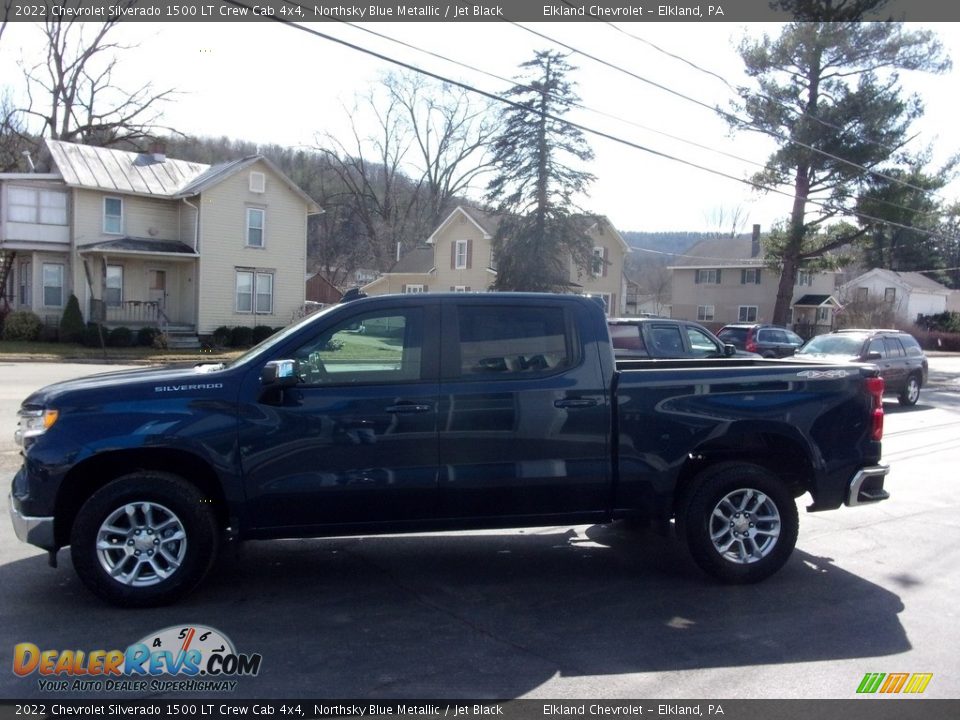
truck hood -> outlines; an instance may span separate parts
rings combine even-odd
[[[116,391],[121,392],[136,387],[140,389],[151,387],[157,392],[189,392],[193,390],[212,389],[223,382],[224,366],[219,364],[207,364],[187,367],[176,366],[115,371],[95,374],[49,385],[33,393],[23,401],[23,405],[47,406],[69,394],[82,393],[87,391],[100,392]]]

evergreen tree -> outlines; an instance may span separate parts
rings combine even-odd
[[[587,162],[594,157],[580,130],[563,121],[562,116],[579,100],[567,76],[574,69],[559,52],[538,51],[533,59],[521,65],[526,74],[506,95],[514,104],[503,111],[501,134],[494,141],[492,163],[496,172],[487,189],[487,198],[502,216],[493,243],[498,272],[494,287],[499,290],[569,291],[571,258],[580,272],[590,272],[592,260],[592,244],[585,233],[588,223],[575,212],[574,197],[585,193],[594,176],[571,166],[574,161]]]
[[[83,318],[78,299],[74,294],[71,294],[64,310],[59,327],[59,338],[60,342],[69,343],[82,343],[85,329]]]
[[[825,230],[831,219],[848,211],[851,199],[869,175],[861,168],[873,168],[888,161],[907,141],[910,123],[923,112],[919,99],[901,97],[897,70],[945,71],[949,66],[939,43],[929,31],[908,31],[901,22],[859,22],[882,8],[886,0],[781,0],[778,6],[792,12],[797,21],[786,25],[777,39],[745,40],[739,48],[748,74],[757,80],[759,91],[743,89],[736,109],[745,120],[730,119],[733,128],[760,131],[777,139],[779,147],[768,160],[767,168],[752,179],[764,187],[790,187],[794,197],[778,259],[781,271],[773,322],[785,324],[798,271],[813,259],[866,235],[868,225],[844,234]],[[810,199],[821,203],[811,207]]]

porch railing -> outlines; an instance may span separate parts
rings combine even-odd
[[[158,301],[127,300],[122,302],[118,305],[108,305],[102,300],[90,300],[90,319],[94,322],[117,324],[131,324],[156,325],[166,318]]]

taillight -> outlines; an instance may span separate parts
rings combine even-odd
[[[871,440],[878,441],[882,440],[884,418],[882,400],[885,384],[882,377],[871,377],[866,379],[866,387],[871,399],[871,411],[872,417]]]
[[[754,330],[749,330],[747,336],[745,344],[745,350],[749,352],[757,352],[757,346],[754,334]]]

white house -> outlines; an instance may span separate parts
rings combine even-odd
[[[842,304],[881,302],[889,306],[896,317],[906,322],[915,322],[919,316],[938,314],[946,311],[952,292],[949,288],[919,273],[913,272],[898,272],[890,270],[875,268],[842,285],[839,294]]]

